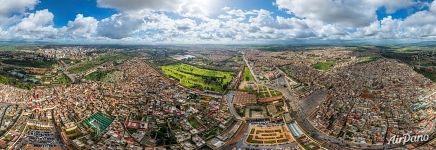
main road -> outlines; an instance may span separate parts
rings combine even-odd
[[[234,107],[233,101],[235,96],[235,95],[234,91],[230,91],[225,95],[225,99],[226,99],[229,106],[228,106],[230,111],[235,118],[239,120],[242,120],[241,116],[239,116],[239,115],[236,111]]]

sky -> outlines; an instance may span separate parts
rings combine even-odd
[[[273,43],[292,41],[341,40],[353,41],[366,40],[431,41],[436,39],[436,3],[432,0],[0,0],[0,41],[37,41],[67,43],[107,43],[130,44],[240,44]]]

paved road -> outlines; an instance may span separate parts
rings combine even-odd
[[[10,106],[13,106],[11,105],[7,105],[3,111],[0,123],[0,126],[4,125],[3,124],[4,117],[7,110]]]
[[[226,95],[225,97],[228,103],[230,112],[231,112],[234,117],[239,120],[242,120],[241,116],[239,116],[239,115],[236,111],[234,107],[233,100],[235,95],[234,91],[229,91]]]
[[[62,66],[62,68],[63,74],[64,74],[70,79],[72,83],[75,83],[76,80],[73,74],[71,74],[66,70],[68,70],[68,66],[61,60],[59,61]]]
[[[58,125],[56,122],[54,112],[52,108],[50,111],[52,119],[51,117],[51,120],[55,130],[55,134],[56,138],[60,139],[59,140],[59,143],[62,148],[65,149],[66,149],[67,145],[63,139],[62,140],[61,134],[62,130]]]

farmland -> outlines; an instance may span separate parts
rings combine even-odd
[[[204,90],[219,92],[224,92],[227,86],[232,80],[232,73],[230,72],[219,71],[204,69],[189,65],[185,64],[178,64],[174,65],[164,66],[161,68],[164,74],[176,79],[179,80],[180,84],[186,87],[191,88],[198,88]]]

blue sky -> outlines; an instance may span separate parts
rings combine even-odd
[[[59,27],[67,25],[68,21],[74,20],[77,14],[82,14],[85,16],[91,16],[98,20],[100,20],[109,17],[118,12],[114,9],[102,8],[97,7],[97,5],[96,0],[43,0],[36,6],[35,10],[38,10],[47,9],[55,15],[54,19],[54,23],[56,27]]]
[[[99,20],[109,17],[112,15],[117,13],[117,10],[112,8],[102,8],[97,6],[97,0],[43,0],[37,5],[35,10],[47,9],[55,15],[54,20],[55,27],[59,27],[67,25],[68,21],[74,20],[77,14],[82,14],[85,16],[91,16]],[[225,7],[224,6],[246,10],[261,9],[265,9],[270,11],[277,15],[284,16],[289,16],[289,14],[284,11],[278,10],[276,6],[273,6],[274,0],[249,0],[251,1],[243,0],[228,0],[221,6]],[[222,13],[222,10],[217,10],[216,13]]]
[[[165,0],[67,0],[6,0],[0,10],[0,40],[48,41],[78,43],[88,42],[103,43],[125,43],[140,44],[163,43],[273,43],[277,41],[316,40],[381,40],[385,39],[394,40],[405,40],[409,39],[420,40],[433,40],[436,36],[436,3],[431,0],[349,0],[345,1],[333,0]]]

